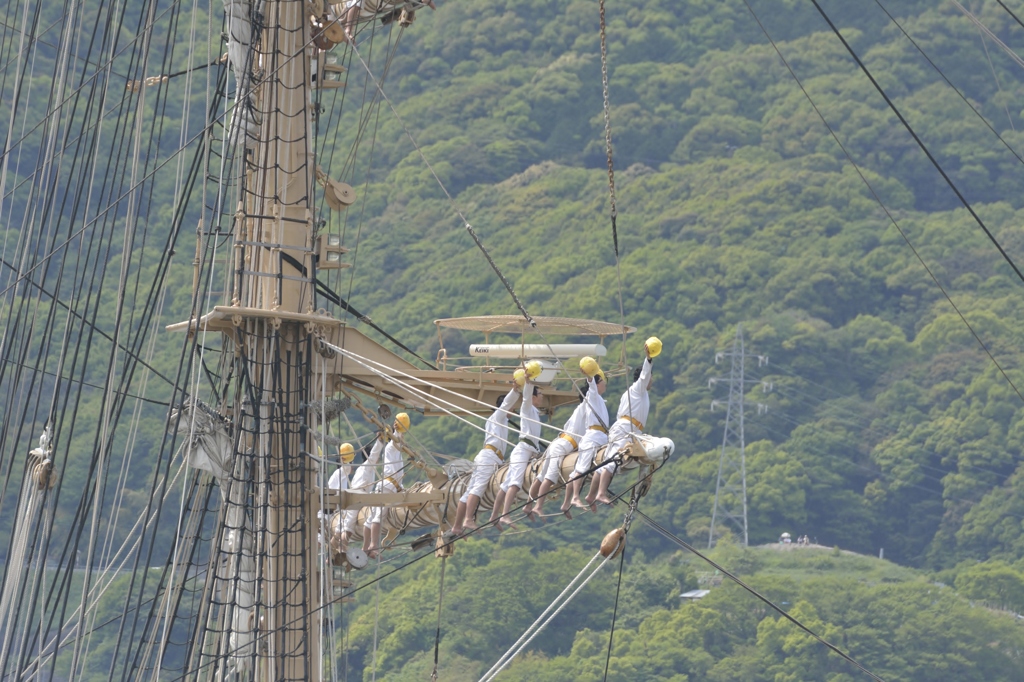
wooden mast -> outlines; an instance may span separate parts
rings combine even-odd
[[[262,117],[258,144],[247,174],[241,239],[236,238],[236,253],[242,256],[236,277],[237,287],[233,302],[242,308],[236,318],[235,344],[240,345],[257,405],[251,399],[241,422],[257,426],[240,441],[255,453],[252,475],[256,516],[254,546],[256,554],[255,680],[319,682],[321,673],[319,566],[317,560],[317,520],[312,491],[316,472],[307,453],[304,404],[310,400],[311,324],[301,318],[314,315],[313,215],[312,206],[315,166],[310,100],[309,22],[304,0],[267,0],[263,6],[265,24],[260,41],[259,60],[260,85],[254,93],[256,108]]]

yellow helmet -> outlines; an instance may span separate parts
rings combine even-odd
[[[659,338],[651,336],[645,343],[645,349],[649,357],[653,358],[659,355],[662,350],[662,343]]]
[[[582,372],[589,377],[593,377],[601,372],[598,362],[592,357],[587,356],[582,358],[581,359],[579,365]]]
[[[339,451],[340,459],[345,463],[351,463],[355,457],[355,452],[354,448],[351,444],[346,442],[341,444],[339,447]]]
[[[536,378],[541,374],[543,367],[539,361],[533,360],[527,362],[525,366],[526,373],[529,379],[532,380]]]
[[[395,420],[396,427],[399,432],[405,432],[409,430],[410,426],[410,417],[405,413],[403,412],[396,415]]]
[[[526,378],[526,374],[525,369],[519,368],[514,371],[513,377],[516,384],[518,386],[521,388],[525,385]]]

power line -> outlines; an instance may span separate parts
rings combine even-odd
[[[977,108],[970,101],[962,92],[945,74],[940,68],[924,51],[920,46],[909,34],[898,21],[879,0],[874,0],[878,6],[932,67],[997,138],[1023,165],[1024,159],[1008,143]]]
[[[879,84],[866,66],[841,33],[821,6],[817,0],[811,0],[816,9],[881,96],[941,176],[973,218],[978,224],[1021,281],[1024,282],[1024,275],[987,226],[942,167],[885,91]]]
[[[1024,404],[1024,396],[1011,379],[985,343],[972,326],[928,265],[866,177],[863,172],[816,104],[788,61],[787,61],[748,0],[743,0],[748,10],[791,75],[799,88],[836,143],[840,148],[876,202],[899,233],[927,273],[995,366],[1008,384]],[[1002,249],[996,242],[997,248],[1003,253]],[[1011,260],[1011,266],[1016,267]]]
[[[1024,28],[1024,24],[1011,9],[1007,7],[1002,0],[997,0],[998,4],[1015,20],[1017,24]]]
[[[884,682],[881,678],[833,644],[811,630],[804,624],[720,565],[669,531],[637,508],[636,513],[654,530],[670,541],[691,552],[714,568],[784,617],[813,638],[878,682]]]

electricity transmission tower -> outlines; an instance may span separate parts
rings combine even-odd
[[[730,352],[716,352],[715,360],[716,364],[725,358],[731,358],[731,370],[728,378],[709,378],[709,388],[713,388],[718,382],[728,381],[729,391],[726,407],[726,419],[719,465],[714,504],[709,535],[709,550],[715,543],[715,524],[722,520],[730,522],[742,533],[742,543],[745,548],[748,544],[747,499],[747,485],[745,463],[745,446],[744,423],[745,391],[747,384],[761,384],[764,392],[771,390],[772,384],[758,380],[746,380],[745,375],[746,360],[756,358],[759,366],[768,364],[768,356],[746,354],[741,326],[737,325],[736,335]],[[759,415],[767,411],[767,405],[754,402]],[[722,402],[714,399],[711,404],[712,411]]]

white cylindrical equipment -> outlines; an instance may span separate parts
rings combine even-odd
[[[473,344],[469,348],[469,355],[475,357],[490,357],[504,359],[534,359],[539,358],[564,359],[587,356],[602,357],[608,353],[605,346],[600,344]]]

